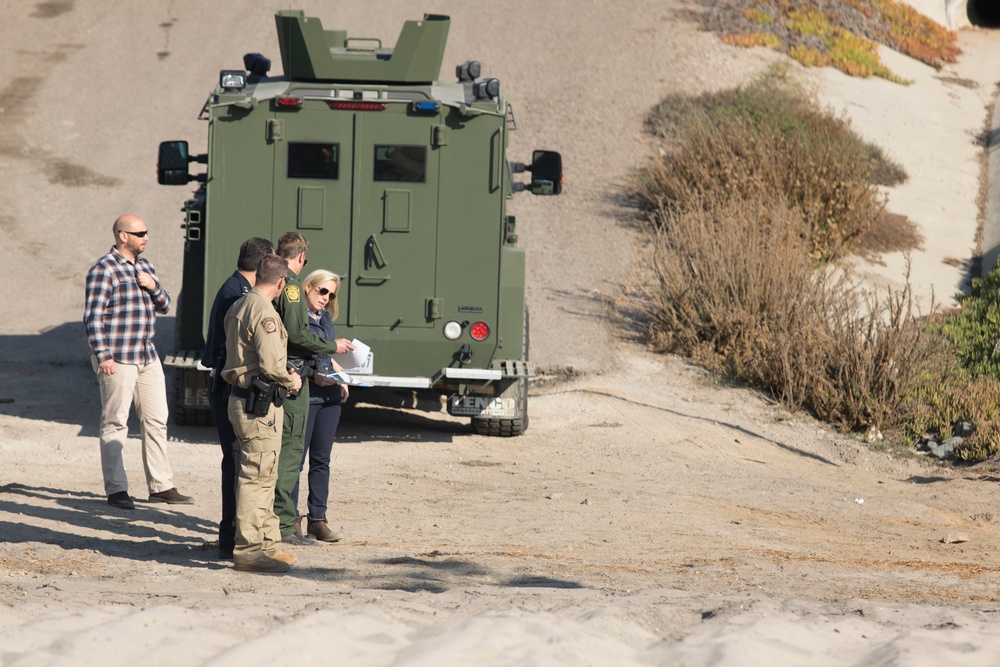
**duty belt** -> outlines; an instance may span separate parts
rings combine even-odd
[[[231,388],[231,395],[236,397],[240,399],[246,399],[250,394],[250,388],[242,388],[232,385]]]

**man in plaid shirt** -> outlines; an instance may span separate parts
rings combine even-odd
[[[148,229],[143,219],[127,213],[118,218],[113,225],[115,246],[91,267],[86,277],[86,301],[84,317],[93,368],[98,377],[102,406],[100,433],[101,454],[105,491],[112,506],[123,509],[134,509],[134,503],[128,492],[128,482],[124,467],[123,452],[127,438],[129,412],[134,398],[142,432],[142,457],[151,502],[190,504],[193,499],[178,492],[172,481],[172,471],[166,452],[168,407],[163,369],[153,343],[156,313],[166,314],[170,305],[170,296],[161,285],[150,262],[140,256],[148,241]]]

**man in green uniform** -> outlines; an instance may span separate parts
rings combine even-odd
[[[257,267],[255,287],[232,305],[225,318],[226,344],[226,364],[221,377],[232,386],[228,407],[228,415],[239,443],[240,461],[237,482],[235,547],[233,551],[235,570],[261,572],[286,572],[296,561],[295,555],[280,550],[281,535],[278,520],[273,510],[281,440],[279,429],[283,420],[282,393],[274,384],[288,392],[298,391],[303,385],[301,376],[287,370],[287,334],[271,302],[283,291],[287,262],[274,254],[262,257]]]
[[[307,311],[299,275],[307,261],[308,241],[298,232],[286,232],[278,240],[277,255],[287,260],[288,268],[285,285],[274,305],[282,320],[288,336],[288,360],[293,363],[307,361],[315,354],[328,354],[343,353],[354,349],[353,345],[345,338],[329,342],[310,331]],[[308,418],[309,402],[308,383],[303,383],[301,391],[285,402],[278,476],[274,500],[274,510],[279,519],[282,541],[294,544],[317,544],[296,531],[297,510],[291,497],[301,470],[305,429]]]

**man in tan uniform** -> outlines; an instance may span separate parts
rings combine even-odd
[[[283,419],[280,391],[270,393],[259,388],[262,383],[275,383],[285,391],[296,392],[302,387],[301,376],[287,370],[287,333],[271,302],[282,292],[287,271],[287,261],[275,255],[262,257],[257,269],[255,287],[232,305],[225,318],[226,344],[226,364],[221,377],[233,387],[227,408],[240,448],[240,463],[237,482],[234,562],[236,570],[259,572],[287,572],[297,559],[294,555],[280,550],[281,536],[278,519],[273,510],[273,506]],[[256,401],[258,408],[248,415],[248,405]],[[267,398],[274,393],[279,396],[275,399]]]

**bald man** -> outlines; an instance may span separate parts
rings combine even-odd
[[[149,240],[147,225],[136,215],[124,214],[113,223],[114,247],[91,267],[86,277],[86,300],[84,317],[92,366],[98,378],[102,405],[100,425],[100,447],[105,490],[110,506],[131,511],[135,506],[129,492],[123,458],[128,432],[128,419],[133,400],[142,428],[142,456],[150,502],[190,504],[193,498],[179,494],[172,480],[172,470],[167,455],[167,426],[168,410],[163,369],[153,343],[156,313],[167,314],[171,298],[160,283],[152,264],[141,256]]]

